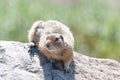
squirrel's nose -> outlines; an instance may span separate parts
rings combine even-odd
[[[49,48],[50,46],[49,42],[47,45],[46,43],[46,47]]]

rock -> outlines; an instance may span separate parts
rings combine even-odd
[[[120,80],[120,63],[114,60],[108,59],[99,59],[86,56],[76,52],[74,52],[74,58],[70,66],[71,70],[70,73],[65,73],[61,70],[57,69],[55,69],[46,57],[34,46],[30,46],[30,44],[29,43],[25,43],[6,41],[0,41],[0,80]]]

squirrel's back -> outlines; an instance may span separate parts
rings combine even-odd
[[[74,40],[73,36],[68,27],[61,23],[57,21],[53,20],[44,21],[38,20],[40,21],[36,21],[33,25],[29,32],[29,36],[28,34],[29,40],[31,42],[33,42],[37,44],[41,43],[45,43],[44,42],[47,36],[55,34],[55,35],[59,34],[57,35],[62,35],[64,39],[64,40],[68,45],[69,43],[69,47],[70,45],[73,49],[74,47]]]

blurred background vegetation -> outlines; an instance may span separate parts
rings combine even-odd
[[[27,32],[35,21],[40,20],[45,20],[54,19],[59,21],[70,27],[71,31],[72,31],[75,38],[75,51],[77,51],[83,54],[90,56],[104,58],[108,58],[115,59],[119,61],[120,61],[120,1],[118,0],[0,0],[0,40],[19,41],[24,42],[28,42],[27,37]]]

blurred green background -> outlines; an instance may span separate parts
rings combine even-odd
[[[53,19],[57,20],[70,27],[71,31],[72,31],[75,38],[75,51],[79,52],[86,55],[95,57],[106,58],[116,59],[116,60],[120,61],[120,5],[120,1],[118,0],[0,0],[0,40],[19,41],[24,42],[28,42],[27,37],[27,32],[35,21],[40,20],[46,20]]]

